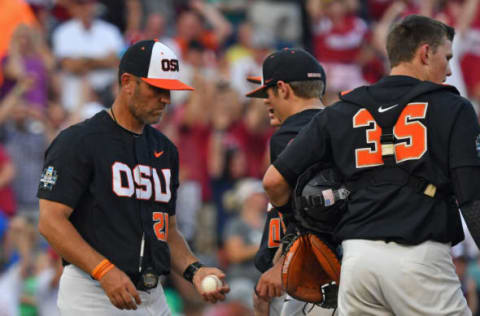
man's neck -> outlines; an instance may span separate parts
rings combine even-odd
[[[126,104],[122,106],[119,100],[116,100],[112,106],[109,110],[109,114],[115,122],[123,128],[135,134],[142,134],[144,129],[145,125],[137,120],[130,112],[127,107]]]
[[[285,119],[293,115],[301,112],[306,110],[315,109],[324,109],[325,107],[321,100],[317,99],[318,98],[306,99],[300,99],[300,98],[295,101],[289,109],[290,110],[288,114],[289,114]]]
[[[390,75],[398,75],[407,76],[419,79],[420,80],[425,80],[425,77],[423,73],[420,68],[415,65],[411,63],[403,63],[396,66],[391,69]]]

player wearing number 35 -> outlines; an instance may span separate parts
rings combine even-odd
[[[346,186],[351,192],[346,210],[335,230],[335,238],[343,245],[343,253],[338,302],[338,315],[470,315],[450,254],[450,247],[463,240],[464,235],[458,210],[459,205],[476,243],[480,246],[480,129],[471,103],[459,95],[455,88],[441,84],[451,73],[449,63],[452,53],[453,28],[426,17],[412,15],[405,18],[392,28],[387,38],[387,49],[391,70],[390,75],[371,86],[358,88],[342,95],[341,100],[317,115],[311,121],[269,168],[264,178],[264,185],[272,203],[277,206],[287,203],[291,189],[299,175],[310,166],[319,161],[332,162],[343,174]]]
[[[167,46],[155,41],[142,41],[131,46],[125,53],[120,62],[118,78],[120,87],[118,95],[110,109],[99,113],[90,119],[66,129],[51,144],[45,155],[44,171],[41,176],[38,191],[40,202],[39,231],[58,252],[62,256],[65,267],[60,281],[58,303],[61,314],[77,316],[94,315],[170,315],[161,284],[157,284],[160,276],[169,273],[171,269],[180,274],[192,283],[205,300],[213,303],[224,298],[229,289],[225,282],[214,291],[206,293],[201,287],[202,279],[208,275],[215,275],[221,280],[226,276],[217,268],[203,266],[192,253],[176,227],[175,204],[178,185],[179,167],[178,153],[174,144],[150,125],[158,122],[170,99],[170,90],[194,90],[178,80],[180,66],[176,56]]]

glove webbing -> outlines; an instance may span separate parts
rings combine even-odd
[[[291,233],[286,235],[281,239],[282,247],[282,256],[286,254],[288,252],[295,241],[297,239],[301,236],[300,235],[293,233]]]

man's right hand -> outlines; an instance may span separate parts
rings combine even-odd
[[[142,303],[139,295],[134,285],[128,276],[122,271],[116,267],[115,267],[109,271],[101,278],[99,282],[109,299],[112,304],[119,309],[136,310],[138,305]]]
[[[39,204],[40,210],[38,230],[65,260],[75,265],[87,273],[91,273],[99,263],[103,261],[105,257],[98,253],[86,242],[73,225],[69,218],[73,211],[70,206],[57,202],[44,199],[40,199]],[[105,273],[99,280],[101,286],[111,302],[116,308],[129,310],[136,309],[141,302],[138,292],[130,279],[124,272],[113,266],[113,268]]]

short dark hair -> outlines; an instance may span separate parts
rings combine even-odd
[[[454,28],[443,23],[425,16],[413,15],[409,15],[393,26],[388,35],[386,45],[387,53],[391,67],[394,67],[403,62],[407,62],[411,61],[418,47],[424,44],[428,44],[432,47],[434,51],[442,44],[445,38],[452,42],[455,34]]]
[[[304,81],[295,81],[287,82],[291,87],[294,94],[298,97],[306,99],[316,98],[321,99],[324,89],[324,82],[321,80],[308,80]],[[278,91],[277,85],[272,86],[274,94],[277,95]]]

